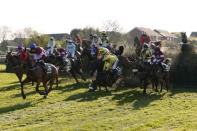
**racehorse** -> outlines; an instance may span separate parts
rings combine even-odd
[[[139,61],[137,62],[136,63],[136,69],[138,70],[134,70],[134,72],[139,74],[138,75],[140,81],[140,85],[143,89],[143,94],[146,94],[146,90],[149,82],[150,80],[152,85],[153,91],[155,86],[156,87],[155,91],[158,91],[158,86],[160,83],[161,87],[160,92],[162,92],[163,85],[164,83],[167,89],[168,92],[169,82],[169,73],[168,71],[164,71],[160,65],[150,65],[152,64],[145,62]]]
[[[36,92],[40,94],[40,95],[44,95],[44,98],[46,98],[48,94],[51,90],[54,82],[56,79],[57,88],[58,86],[58,72],[57,68],[53,65],[51,64],[47,64],[48,68],[49,70],[50,68],[50,73],[46,73],[43,68],[42,65],[35,62],[32,57],[30,53],[29,55],[29,52],[25,50],[26,56],[27,54],[27,59],[24,61],[26,65],[26,78],[21,83],[21,93],[24,100],[26,97],[25,93],[24,92],[24,84],[31,81],[38,83],[36,85]],[[45,90],[46,91],[42,92],[39,90],[39,86],[42,81]],[[48,89],[48,85],[49,83],[50,87]]]
[[[25,65],[22,64],[22,61],[21,61],[19,56],[14,54],[11,53],[13,52],[7,52],[6,57],[6,58],[5,62],[11,64],[14,72],[19,80],[20,84],[22,81],[23,74],[25,74]],[[33,81],[32,84],[33,86]]]
[[[154,86],[156,88],[155,91],[158,92],[158,86],[160,83],[160,92],[162,92],[163,87],[164,83],[167,91],[168,91],[169,85],[170,84],[169,79],[169,70],[162,69],[165,68],[161,66],[163,65],[158,65],[158,64],[156,65],[152,65],[151,75],[152,79],[152,86],[154,90]],[[168,64],[167,66],[169,66]]]
[[[91,48],[90,44],[91,46],[91,41],[87,40],[83,40],[82,45],[83,49],[81,53],[82,66],[83,70],[87,73],[90,73],[92,76],[94,71],[95,73],[96,68],[97,58],[98,48],[95,48],[95,52],[94,56],[92,53],[91,55]]]
[[[110,86],[111,87],[115,81],[115,78],[113,77],[111,72],[107,71],[103,71],[104,62],[102,60],[98,60],[97,62],[97,66],[96,68],[97,72],[96,79],[92,81],[92,83],[90,85],[90,90],[88,91],[95,91],[97,88],[98,85],[100,91],[101,89],[102,86],[105,87],[106,91],[108,91],[108,88],[106,87]]]

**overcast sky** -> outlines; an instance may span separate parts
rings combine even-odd
[[[185,32],[197,31],[197,14],[196,8],[197,4],[196,0],[1,0],[0,15],[0,26],[6,25],[10,27],[13,31],[21,29],[27,27],[31,27],[36,30],[42,33],[53,33],[70,32],[71,29],[76,28],[83,28],[89,26],[101,28],[105,21],[110,20],[117,21],[123,29],[124,33],[132,29],[137,26],[144,27],[148,27],[154,29],[164,29],[172,32],[177,31],[187,31]]]

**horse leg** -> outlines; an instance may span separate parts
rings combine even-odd
[[[74,78],[76,82],[76,83],[80,83],[79,82],[74,71],[72,69],[70,72]]]
[[[43,85],[45,89],[44,95],[44,99],[45,97],[46,99],[49,92],[47,84],[47,81],[43,81]]]
[[[84,76],[82,71],[80,71],[82,70],[77,68],[76,72],[80,75],[82,80],[86,81],[85,77]]]
[[[162,92],[163,85],[163,81],[162,80],[160,81],[161,87],[160,92]]]
[[[156,80],[155,83],[155,87],[156,87],[155,91],[158,92],[158,80]]]
[[[53,77],[49,82],[50,86],[48,92],[49,93],[52,89],[55,79]],[[57,85],[57,87],[58,87],[58,86]]]
[[[108,86],[105,86],[106,92],[109,92],[108,88],[106,87]]]
[[[152,88],[153,92],[155,88],[155,83],[153,79],[152,81]]]
[[[145,81],[142,82],[142,83],[144,90],[143,89],[143,94],[146,94],[146,90],[147,86]]]
[[[27,78],[25,78],[25,80],[21,82],[21,94],[24,100],[25,98],[26,100],[26,97],[24,93],[24,89],[22,88],[24,88],[24,84],[30,82],[30,80],[27,76]]]
[[[56,86],[58,89],[58,82],[59,84],[58,78],[58,74],[56,77]]]
[[[19,80],[20,84],[22,82],[22,78],[23,74],[18,72],[16,72],[16,75]]]
[[[32,80],[32,86],[34,86],[34,82]]]
[[[99,91],[101,91],[101,86],[99,86]]]
[[[39,89],[40,83],[40,81],[38,81],[36,85],[36,92],[40,94],[41,95],[43,95]]]

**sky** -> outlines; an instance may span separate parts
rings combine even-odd
[[[74,28],[78,28],[93,27],[102,29],[104,23],[109,20],[115,21],[119,23],[120,27],[122,27],[122,32],[127,32],[131,30],[135,27],[147,27],[153,29],[162,29],[167,30],[171,32],[175,32],[184,31],[188,33],[192,31],[197,31],[197,22],[196,11],[195,9],[197,4],[197,0],[1,0],[0,15],[1,19],[0,22],[0,26],[6,26],[10,27],[12,31],[20,30],[26,27],[30,27],[35,30],[41,33],[68,33]]]

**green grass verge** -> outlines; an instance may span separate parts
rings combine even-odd
[[[124,130],[164,130],[197,130],[197,89],[175,89],[170,92],[156,93],[149,89],[147,95],[142,95],[142,89],[137,88],[135,89],[131,89],[113,90],[107,93],[104,90],[100,92],[87,92],[88,83],[82,83],[78,85],[74,84],[74,79],[62,79],[59,89],[55,87],[49,95],[47,99],[43,99],[43,97],[35,93],[35,89],[30,84],[25,86],[25,92],[27,95],[27,100],[22,100],[20,93],[20,86],[15,75],[14,74],[0,73],[0,130],[16,130],[21,131],[26,130],[45,131],[56,130],[54,131],[63,130],[80,130],[84,131],[88,130],[92,131],[97,130],[115,130],[119,131]]]

